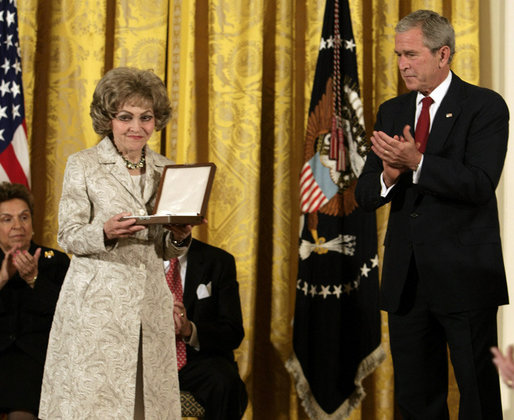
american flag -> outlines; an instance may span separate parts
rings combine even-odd
[[[0,127],[0,181],[9,181],[15,183],[20,183],[30,187],[30,165],[26,129],[22,83],[22,74],[18,31],[17,8],[16,0],[0,0]]]

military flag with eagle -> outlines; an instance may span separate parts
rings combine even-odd
[[[368,148],[365,134],[363,113],[357,74],[356,47],[353,36],[348,0],[326,0],[322,34],[309,111],[304,149],[304,165],[300,175],[301,219],[299,249],[299,260],[293,333],[293,353],[285,365],[293,376],[298,394],[309,417],[317,420],[346,418],[365,396],[361,381],[385,359],[380,343],[381,331],[378,304],[378,267],[376,217],[374,213],[364,212],[357,206],[354,195],[355,186],[364,164]]]

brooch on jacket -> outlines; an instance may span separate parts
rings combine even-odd
[[[44,256],[45,258],[49,258],[48,259],[53,257],[54,256],[54,252],[51,250],[47,251],[45,251]]]

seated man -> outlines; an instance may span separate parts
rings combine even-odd
[[[241,418],[247,406],[247,395],[244,383],[239,376],[237,364],[234,359],[233,350],[239,346],[244,336],[241,308],[236,272],[235,260],[232,255],[223,250],[193,239],[187,254],[177,259],[165,262],[166,278],[175,299],[174,317],[177,336],[177,356],[179,367],[180,390],[188,390],[205,409],[207,420],[236,420]],[[180,280],[172,273],[180,272]]]

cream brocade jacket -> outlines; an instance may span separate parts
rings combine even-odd
[[[150,420],[181,419],[178,377],[176,359],[172,296],[166,283],[162,261],[183,254],[186,248],[176,248],[170,243],[169,233],[159,225],[151,226],[130,238],[120,239],[106,245],[103,232],[103,223],[114,215],[126,211],[136,215],[152,214],[160,177],[165,165],[173,162],[147,148],[144,192],[141,198],[141,188],[135,186],[121,158],[109,138],[104,138],[98,145],[70,156],[66,167],[59,213],[58,243],[66,252],[74,254],[59,297],[50,335],[42,389],[39,418],[44,419],[133,419],[138,352],[141,332],[145,417]]]

